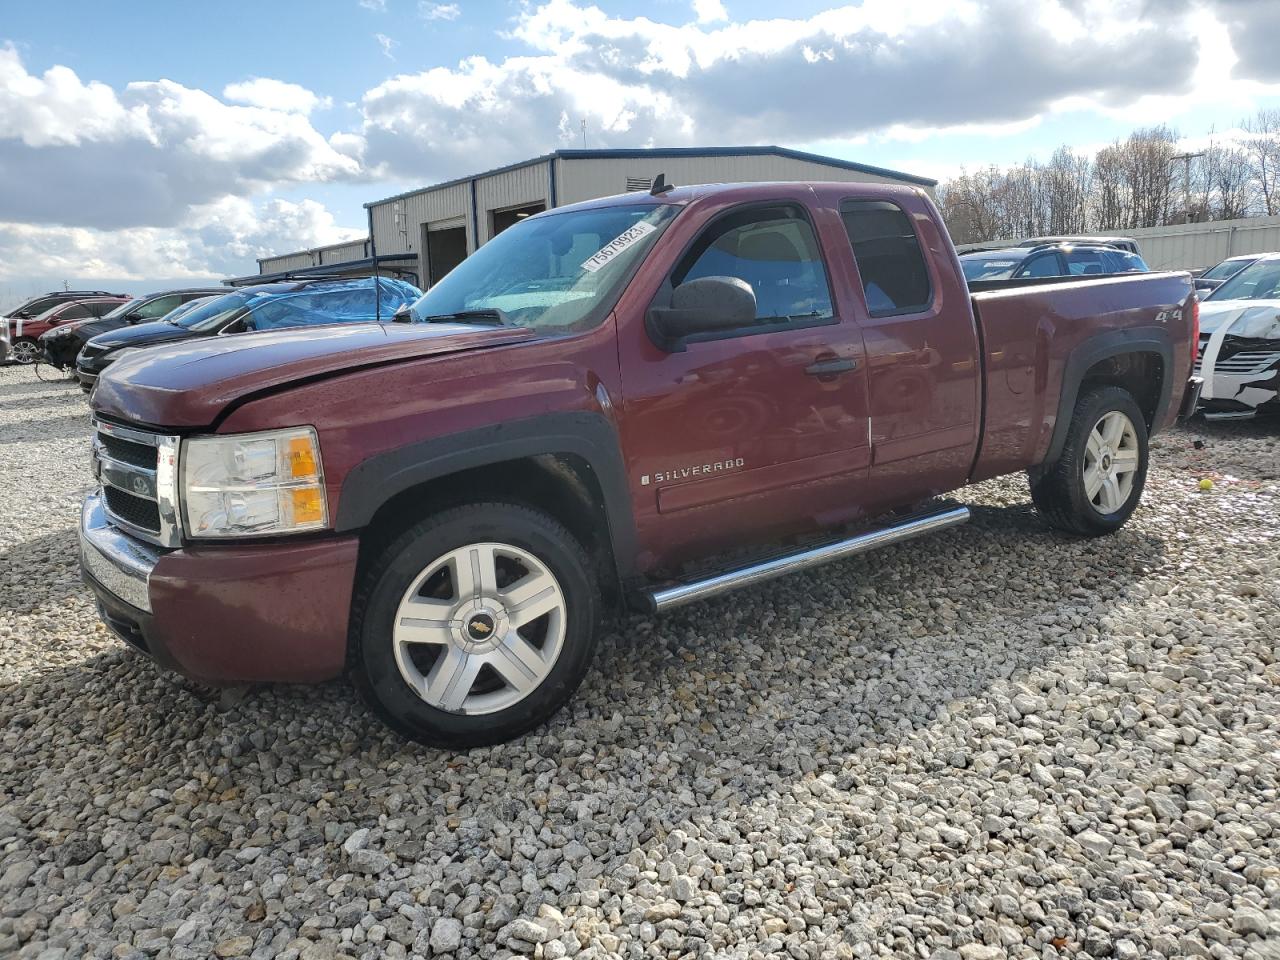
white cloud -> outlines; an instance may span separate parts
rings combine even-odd
[[[721,0],[693,0],[692,4],[697,23],[711,23],[719,21],[725,21],[729,19],[728,14]]]
[[[392,49],[398,44],[393,38],[381,33],[374,33],[374,39],[378,44],[383,55],[391,60],[396,60]]]
[[[249,80],[230,84],[223,88],[223,96],[226,100],[289,113],[309,114],[316,108],[326,108],[332,105],[331,98],[319,96],[302,86],[273,79],[256,77]]]
[[[229,87],[226,94],[254,103],[235,104],[168,80],[133,82],[119,92],[100,82],[84,82],[66,67],[53,67],[38,77],[28,72],[13,48],[0,48],[0,221],[64,224],[105,228],[145,225],[166,226],[179,222],[193,205],[212,202],[226,195],[247,195],[281,184],[362,178],[363,140],[357,135],[327,139],[308,120],[303,108],[324,102],[303,88],[261,78]]]
[[[386,0],[358,0],[359,6],[366,9],[376,12],[386,12]]]
[[[454,21],[461,15],[461,9],[457,3],[440,3],[429,0],[419,0],[418,9],[420,17],[427,21]]]
[[[923,140],[943,132],[989,132],[997,137],[1027,129],[1065,106],[1098,112],[1185,105],[1207,95],[1225,70],[1241,73],[1237,58],[1211,49],[1219,64],[1205,68],[1204,18],[1212,19],[1229,52],[1236,32],[1192,0],[1173,0],[1155,16],[1147,0],[1050,0],[1032,5],[1020,0],[870,0],[801,17],[675,25],[640,17],[619,17],[579,0],[549,0],[523,9],[508,37],[527,46],[525,52],[497,60],[472,55],[452,65],[393,77],[369,90],[362,101],[368,162],[377,170],[401,177],[444,178],[477,168],[527,157],[568,142],[585,117],[595,146],[847,142],[868,134],[896,141]],[[1204,0],[1228,5],[1232,16],[1245,17],[1246,3]],[[1280,89],[1238,77],[1253,92]],[[714,2],[700,3],[695,14],[717,15]]]
[[[33,278],[109,278],[121,281],[135,281],[161,277],[169,280],[219,278],[255,271],[257,258],[297,249],[361,237],[365,231],[339,227],[326,207],[312,200],[293,202],[276,199],[257,205],[242,198],[228,197],[192,208],[182,228],[137,227],[106,231],[80,227],[64,227],[0,222],[0,283],[11,285],[26,283]]]

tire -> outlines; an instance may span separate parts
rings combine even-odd
[[[36,340],[28,337],[21,337],[13,341],[12,348],[12,359],[19,364],[30,365],[43,360],[43,351]]]
[[[570,700],[589,668],[594,653],[602,603],[595,572],[584,548],[563,525],[540,511],[509,503],[483,503],[448,509],[424,519],[384,548],[362,578],[353,603],[350,656],[353,678],[362,697],[395,731],[427,745],[463,748],[506,742],[542,724]]]
[[[1118,386],[1099,386],[1086,391],[1076,403],[1063,450],[1057,462],[1030,473],[1031,496],[1035,505],[1049,526],[1072,534],[1093,537],[1113,533],[1125,524],[1140,501],[1148,469],[1148,435],[1144,416],[1131,394]],[[1103,479],[1099,487],[1099,471]]]

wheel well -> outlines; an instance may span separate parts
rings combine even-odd
[[[380,506],[361,534],[360,563],[362,567],[402,531],[431,513],[472,502],[499,500],[541,510],[558,520],[581,542],[601,574],[601,585],[608,599],[618,596],[617,570],[601,486],[594,470],[584,458],[571,454],[540,454],[464,470],[424,482],[399,493]]]
[[[1133,352],[1114,355],[1096,363],[1085,372],[1078,395],[1083,393],[1092,386],[1103,385],[1113,385],[1123,388],[1133,396],[1143,413],[1148,429],[1152,428],[1156,415],[1163,385],[1164,371],[1163,358],[1156,352]]]

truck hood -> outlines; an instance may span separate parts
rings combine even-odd
[[[1218,302],[1203,302],[1200,306],[1200,329],[1203,334],[1211,334],[1225,328],[1224,334],[1254,339],[1280,339],[1280,300],[1268,299],[1264,300],[1229,300]]]
[[[205,337],[128,352],[106,370],[93,391],[92,404],[96,413],[127,422],[182,429],[210,425],[229,404],[248,395],[264,392],[301,380],[329,376],[349,370],[458,352],[478,350],[531,339],[535,336],[527,329],[439,323],[396,324],[364,323],[281,330],[228,337]]]

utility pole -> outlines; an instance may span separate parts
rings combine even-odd
[[[1187,152],[1173,156],[1173,161],[1181,160],[1184,164],[1184,224],[1190,224],[1190,176],[1191,160],[1204,156],[1204,151],[1192,153]]]
[[[584,116],[581,121],[581,128],[583,144],[583,149],[586,149],[587,145],[587,120]]]

